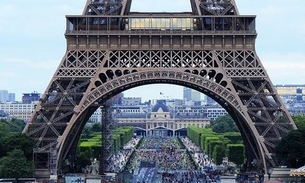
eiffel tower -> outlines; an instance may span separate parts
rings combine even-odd
[[[106,102],[114,95],[137,86],[161,83],[185,86],[203,93],[212,98],[225,108],[235,121],[242,135],[246,149],[247,160],[256,160],[260,166],[265,168],[277,166],[280,162],[276,157],[275,147],[283,137],[296,127],[274,87],[255,50],[255,42],[257,35],[255,24],[256,16],[248,15],[240,15],[234,0],[190,0],[192,12],[171,13],[167,12],[154,13],[150,12],[130,12],[131,0],[88,0],[86,4],[82,15],[66,16],[66,29],[65,36],[67,43],[67,50],[24,130],[26,134],[35,140],[34,159],[37,174],[49,176],[61,170],[62,162],[67,161],[73,163],[77,144],[82,130],[89,118],[98,107],[103,106],[103,121],[106,140],[103,145],[102,173],[107,171],[108,161],[111,156],[110,128],[112,124],[110,105]]]

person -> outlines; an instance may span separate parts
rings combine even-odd
[[[251,163],[251,171],[256,170],[257,166],[257,161],[258,160],[254,159],[253,160]]]
[[[245,172],[247,172],[247,167],[248,169],[247,163],[248,165],[247,159],[245,159],[243,164],[242,165],[242,170],[243,174]]]
[[[272,179],[271,178],[271,176],[273,169],[272,168],[269,168],[267,175],[268,173],[268,180]]]

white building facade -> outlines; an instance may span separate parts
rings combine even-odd
[[[8,113],[10,118],[23,119],[21,120],[27,121],[29,120],[37,102],[33,102],[29,104],[17,103],[6,102],[4,103],[0,103],[0,109]]]

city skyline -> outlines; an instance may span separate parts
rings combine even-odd
[[[2,43],[0,49],[2,55],[1,59],[0,76],[1,80],[0,85],[0,90],[7,90],[11,93],[16,93],[16,100],[20,101],[22,93],[29,93],[35,91],[43,94],[66,51],[66,44],[64,36],[65,26],[65,15],[81,15],[86,1],[87,0],[68,0],[41,2],[37,2],[33,0],[25,1],[12,0],[0,2],[0,15],[5,18],[0,19],[1,25],[0,31]],[[256,42],[256,51],[269,75],[274,84],[304,84],[305,65],[301,63],[305,62],[305,20],[304,22],[305,12],[301,9],[305,3],[294,0],[288,2],[273,0],[265,1],[259,0],[255,1],[247,0],[236,0],[240,14],[245,15],[257,15],[256,24],[258,35]],[[148,85],[124,92],[126,97],[132,97],[141,96],[144,101],[153,98],[183,98],[183,88],[181,87],[172,85],[164,87],[164,85]],[[168,0],[164,2],[160,0],[149,1],[133,0],[132,11],[158,11],[162,12],[169,11],[190,11],[190,5],[189,0],[181,0],[178,2],[174,0]],[[161,91],[164,95],[159,95]]]

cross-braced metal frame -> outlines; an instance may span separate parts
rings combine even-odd
[[[24,131],[37,142],[34,151],[34,161],[37,170],[41,169],[50,170],[50,150],[57,149],[56,167],[60,170],[62,161],[73,155],[82,129],[89,118],[98,107],[102,106],[106,109],[105,102],[113,96],[128,89],[142,85],[157,83],[166,83],[189,87],[199,91],[211,97],[226,109],[235,121],[241,132],[245,144],[248,160],[256,159],[260,167],[275,166],[279,163],[275,155],[275,147],[281,139],[296,127],[282,102],[255,51],[255,41],[257,34],[255,28],[255,16],[240,16],[233,0],[191,0],[192,13],[135,13],[129,12],[131,0],[102,0],[98,1],[88,0],[82,16],[67,16],[67,51],[35,110]],[[106,141],[104,145],[110,148],[103,152],[107,152],[104,158],[105,162],[110,156],[111,142]],[[109,113],[104,109],[103,114],[104,124]],[[105,131],[109,130],[106,124]]]
[[[101,108],[102,110],[102,122],[103,120],[102,129],[102,146],[101,153],[102,151],[101,160],[100,172],[102,173],[109,172],[113,171],[111,167],[113,162],[111,160],[112,157],[114,152],[114,143],[112,139],[112,130],[114,130],[117,126],[115,110],[113,105],[112,100],[107,100],[109,101],[105,102]]]

